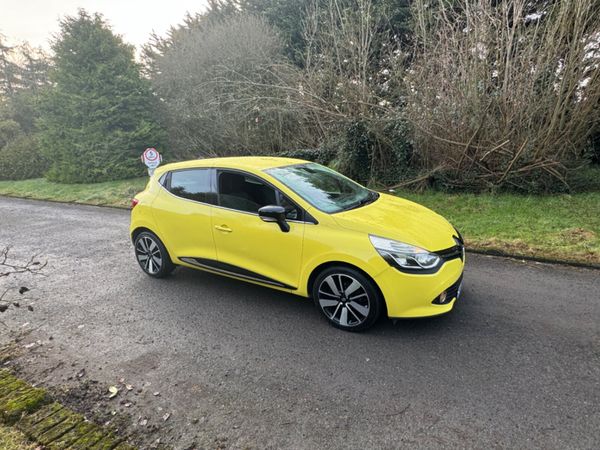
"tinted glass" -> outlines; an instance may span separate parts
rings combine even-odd
[[[286,219],[293,220],[301,220],[302,218],[300,209],[279,191],[279,200],[278,205],[283,206],[286,212]]]
[[[287,186],[312,205],[327,213],[334,213],[359,207],[376,200],[380,196],[338,173],[328,168],[315,163],[308,163],[275,168],[267,170],[268,173]]]
[[[214,193],[211,188],[211,173],[210,169],[191,169],[172,172],[169,187],[169,191],[175,195],[184,198],[206,203],[214,203]]]
[[[228,208],[246,212],[257,213],[261,207],[269,205],[282,205],[286,210],[286,218],[296,220],[300,218],[300,210],[290,201],[278,191],[255,177],[241,173],[222,171],[219,175],[219,205]]]
[[[163,186],[166,186],[166,183],[168,172],[166,173],[164,173],[160,178],[158,182]]]

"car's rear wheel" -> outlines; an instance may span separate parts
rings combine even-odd
[[[167,276],[174,270],[175,266],[172,262],[165,247],[158,237],[152,233],[146,231],[137,235],[134,241],[134,245],[136,258],[141,268],[148,275],[157,278],[161,278]]]
[[[381,296],[373,281],[360,272],[351,268],[342,266],[326,268],[316,278],[312,288],[312,296],[317,306],[329,322],[335,327],[349,331],[360,331],[371,327],[378,319],[383,308]]]

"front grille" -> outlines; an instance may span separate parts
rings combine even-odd
[[[453,299],[457,297],[463,277],[462,273],[458,280],[448,288],[441,294],[436,297],[432,302],[434,304],[440,305],[449,303]],[[442,302],[442,296],[444,293],[446,294]]]

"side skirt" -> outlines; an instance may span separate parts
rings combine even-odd
[[[244,279],[266,284],[292,290],[296,290],[297,288],[248,270],[241,268],[237,266],[210,259],[189,257],[179,257],[178,259],[184,262],[195,266],[201,268],[207,269],[215,272],[233,276]]]

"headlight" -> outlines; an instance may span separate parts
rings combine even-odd
[[[441,260],[439,256],[424,249],[408,244],[376,236],[369,235],[370,241],[380,255],[392,265],[402,270],[418,272],[425,271],[436,268],[439,264]]]

